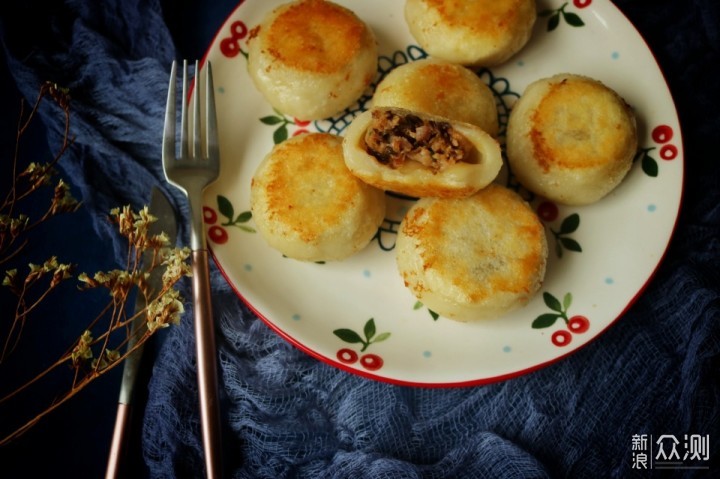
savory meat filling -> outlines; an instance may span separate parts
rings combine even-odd
[[[378,109],[372,111],[372,120],[365,134],[365,140],[368,153],[374,157],[382,164],[394,169],[398,168],[408,161],[415,161],[427,167],[435,174],[453,164],[464,161],[469,162],[470,145],[468,140],[447,122],[423,119],[413,114],[401,115],[390,110]]]

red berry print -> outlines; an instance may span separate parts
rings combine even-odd
[[[342,328],[334,330],[333,334],[346,343],[355,344],[361,344],[360,354],[364,353],[367,348],[376,343],[387,340],[391,336],[390,332],[377,333],[376,327],[374,319],[370,318],[364,325],[361,333],[349,328]],[[383,359],[379,356],[375,354],[364,354],[360,359],[360,365],[368,371],[376,371],[382,367],[384,363]],[[358,358],[358,353],[350,349],[343,348],[338,351],[337,356],[340,361],[346,364],[354,363]]]
[[[308,126],[311,122],[308,120],[300,120],[296,118],[294,118],[294,122],[296,126],[303,127],[303,128]]]
[[[567,345],[571,342],[572,338],[571,333],[565,330],[558,330],[552,334],[552,341],[555,346],[562,347]]]
[[[561,298],[556,297],[548,292],[543,292],[543,298],[544,302],[551,312],[542,314],[536,317],[532,323],[532,328],[537,329],[549,328],[556,324],[558,320],[563,320],[568,329],[561,329],[554,332],[551,337],[552,343],[558,347],[563,347],[568,345],[572,340],[572,333],[577,334],[584,333],[589,330],[590,322],[587,317],[580,315],[576,315],[569,317],[568,312],[573,300],[572,294],[568,292]]]
[[[366,369],[370,371],[374,371],[378,370],[382,367],[384,362],[380,356],[373,354],[364,354],[360,359],[360,364]]]
[[[592,3],[592,0],[573,0],[573,4],[578,8],[584,8],[588,6]]]
[[[585,316],[577,315],[570,318],[568,322],[568,327],[571,332],[578,334],[584,333],[589,330],[590,322]]]
[[[663,146],[660,150],[660,157],[664,160],[669,161],[673,160],[677,157],[678,153],[677,147],[671,144],[668,144]]]
[[[217,219],[217,213],[212,208],[205,206],[203,208],[203,218],[205,223],[213,225],[212,224],[216,223]]]
[[[346,348],[338,350],[336,355],[339,361],[345,364],[352,364],[358,361],[358,354],[353,350]]]
[[[669,142],[673,137],[673,131],[671,127],[667,125],[659,125],[653,129],[651,136],[653,140],[657,143],[661,144]]]
[[[240,45],[240,40],[242,40],[248,35],[248,27],[241,21],[235,21],[230,27],[230,35],[223,39],[220,44],[221,53],[228,58],[232,58],[243,52],[242,51]]]
[[[537,213],[541,220],[548,222],[551,222],[558,218],[559,211],[557,206],[555,203],[548,201],[544,201],[539,205],[537,209]]]
[[[295,130],[292,135],[293,136],[297,136],[301,134],[308,133],[308,130],[304,128],[300,128],[300,129]]]
[[[229,236],[226,230],[220,226],[214,225],[209,228],[208,233],[208,237],[214,242],[218,244],[224,244],[229,240]]]

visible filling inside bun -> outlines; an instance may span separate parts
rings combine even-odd
[[[378,109],[372,111],[372,119],[365,134],[366,151],[380,163],[396,170],[410,160],[419,163],[434,173],[440,172],[449,166],[460,162],[477,163],[477,155],[473,154],[474,148],[470,141],[453,127],[449,122],[425,119],[411,113],[400,114],[396,111],[385,109]]]

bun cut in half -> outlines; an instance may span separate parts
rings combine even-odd
[[[535,81],[528,86],[511,111],[507,131],[507,154],[510,168],[520,183],[529,190],[556,202],[569,205],[584,205],[598,201],[619,185],[631,168],[638,144],[635,115],[629,105],[614,91],[597,80],[579,75],[561,74]]]
[[[350,173],[343,161],[341,137],[326,133],[306,133],[289,139],[275,146],[259,165],[251,182],[250,200],[252,214],[258,231],[268,244],[290,258],[307,261],[328,261],[344,259],[364,248],[373,238],[385,216],[385,196],[383,192],[364,183]]]
[[[544,227],[527,203],[515,192],[494,183],[469,198],[455,199],[424,198],[417,201],[405,216],[400,227],[396,244],[397,266],[404,283],[418,300],[430,309],[447,318],[465,322],[498,317],[527,303],[539,289],[544,279],[547,256],[547,244]]]
[[[530,39],[537,15],[535,0],[406,0],[404,15],[411,33],[420,45],[432,56],[468,66],[493,66],[503,63],[523,48]]]
[[[393,107],[374,107],[355,118],[347,129],[343,145],[345,163],[351,172],[365,182],[378,188],[414,197],[465,197],[473,194],[493,181],[502,166],[502,157],[498,142],[486,132],[477,126],[440,117]]]
[[[495,98],[491,89],[476,73],[461,65],[438,59],[427,58],[401,65],[389,72],[378,85],[373,96],[373,107],[387,106],[398,107],[477,125],[495,138],[498,134],[498,116]]]
[[[375,36],[369,27],[350,10],[328,1],[320,0],[301,0],[284,4],[269,12],[260,24],[252,30],[248,45],[248,72],[258,90],[272,106],[283,113],[304,120],[315,120],[329,117],[352,105],[372,82],[377,72],[377,45]]]

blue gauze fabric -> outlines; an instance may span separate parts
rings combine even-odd
[[[552,366],[519,378],[481,387],[442,389],[410,388],[379,383],[348,374],[312,359],[282,340],[245,308],[214,268],[213,305],[217,320],[225,427],[224,454],[229,477],[453,478],[631,477],[631,437],[636,434],[710,434],[710,468],[718,473],[720,388],[717,380],[720,361],[720,180],[712,140],[720,129],[720,90],[711,87],[720,72],[720,8],[714,0],[631,2],[616,2],[642,30],[659,59],[677,103],[684,135],[687,172],[683,210],[669,251],[648,288],[618,322],[592,344]],[[97,216],[97,229],[117,243],[101,219],[109,208],[125,203],[142,204],[148,201],[150,186],[162,184],[158,161],[169,63],[176,53],[158,2],[149,0],[91,2],[67,0],[61,9],[45,11],[48,37],[35,45],[19,25],[4,25],[3,41],[16,82],[30,100],[42,79],[53,79],[73,91],[75,148],[64,166],[82,192],[82,199]],[[178,327],[172,328],[154,368],[143,434],[143,449],[149,478],[202,477],[203,463],[199,424],[191,317],[187,315]],[[57,144],[61,136],[56,117],[45,111],[50,143]],[[701,477],[704,471],[674,471],[678,477]],[[186,206],[176,194],[166,189],[181,212]],[[642,71],[627,73],[642,82]]]

